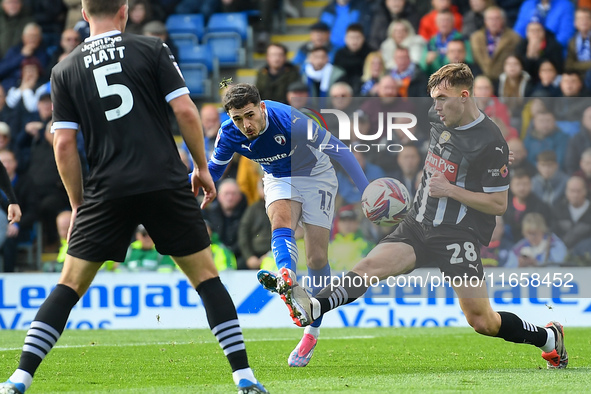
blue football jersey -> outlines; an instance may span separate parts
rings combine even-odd
[[[290,106],[265,99],[266,110],[265,111],[266,127],[255,140],[250,141],[233,123],[230,118],[221,125],[208,167],[215,182],[221,176],[226,165],[232,160],[232,156],[236,152],[260,164],[265,172],[276,177],[303,176],[315,175],[332,168],[329,157],[318,148],[323,144],[328,144],[331,138],[331,134],[316,123],[313,123],[311,136],[308,140],[308,117]]]

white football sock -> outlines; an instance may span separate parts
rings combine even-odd
[[[307,326],[306,328],[305,326],[304,334],[310,334],[315,337],[314,338],[318,339],[319,334],[320,330],[320,327]]]
[[[243,369],[237,370],[232,373],[232,376],[234,381],[237,386],[241,379],[246,379],[254,383],[258,381],[257,380],[254,376],[253,372],[251,368],[245,368]]]
[[[22,383],[24,384],[26,389],[27,389],[31,386],[33,377],[27,372],[21,369],[17,369],[10,377],[9,380],[13,383]]]
[[[540,349],[545,352],[550,352],[555,349],[555,335],[554,330],[553,330],[549,328],[545,328],[548,334],[546,344],[540,348]]]
[[[319,302],[316,298],[312,297],[311,300],[311,311],[312,317],[311,315],[312,320],[316,320],[321,314],[321,306]]]

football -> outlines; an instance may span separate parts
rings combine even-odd
[[[408,190],[402,183],[395,179],[391,178],[380,178],[371,182],[364,191],[362,196],[361,205],[363,212],[368,219],[375,224],[382,226],[392,226],[401,222],[411,207],[412,203]]]

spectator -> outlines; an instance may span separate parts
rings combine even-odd
[[[353,268],[354,265],[367,255],[374,245],[366,240],[360,230],[360,218],[353,205],[348,205],[343,207],[339,210],[335,225],[334,227],[336,231],[333,238],[329,244],[328,254],[331,267],[334,272],[346,272]]]
[[[246,209],[240,223],[238,234],[238,242],[242,256],[243,256],[247,269],[260,269],[262,261],[271,250],[271,239],[272,233],[271,224],[267,215],[265,205],[262,180],[259,178],[257,188],[260,199]]]
[[[391,35],[388,33],[389,27],[393,21],[408,21],[415,32],[419,27],[419,18],[412,3],[406,0],[380,0],[373,14],[372,25],[369,41],[370,46],[378,49],[385,39]]]
[[[436,24],[437,28],[436,33],[427,43],[427,52],[425,53],[421,62],[421,68],[429,74],[434,72],[440,68],[445,64],[448,42],[455,39],[463,39],[462,34],[454,28],[454,16],[452,12],[448,10],[438,12],[436,19]],[[468,53],[467,57],[470,62],[472,59],[471,51],[468,47],[467,53]],[[433,0],[437,1],[441,0]]]
[[[326,24],[322,22],[317,22],[310,27],[310,40],[305,43],[300,47],[293,60],[292,63],[302,68],[306,61],[309,53],[313,48],[320,47],[326,47],[329,54],[330,63],[334,60],[334,55],[337,49],[330,43],[330,27]]]
[[[551,264],[562,264],[567,254],[567,250],[565,245],[558,236],[550,232],[543,216],[538,213],[528,213],[523,220],[523,234],[524,238],[516,244],[509,255],[505,268],[522,268],[544,266]]]
[[[176,6],[174,13],[177,14],[203,14],[206,25],[211,15],[222,11],[222,2],[219,0],[202,0],[198,1],[192,0],[180,0]]]
[[[125,30],[126,33],[137,34],[143,34],[143,28],[146,23],[152,20],[152,12],[151,3],[147,0],[131,0],[129,2],[128,21]]]
[[[394,56],[395,67],[389,72],[396,82],[398,87],[397,95],[400,97],[427,97],[427,77],[417,64],[411,62],[408,48],[399,46],[395,51]]]
[[[513,247],[513,243],[508,240],[504,235],[504,222],[502,216],[496,216],[496,224],[488,246],[481,246],[481,258],[484,267],[504,267]]]
[[[58,214],[56,221],[56,225],[60,239],[60,247],[56,258],[54,261],[44,262],[43,265],[43,272],[61,272],[63,268],[63,263],[64,263],[68,248],[67,237],[71,221],[72,212],[69,210],[65,210]]]
[[[539,173],[532,178],[532,191],[537,197],[549,206],[553,206],[564,197],[564,192],[566,188],[567,175],[559,169],[555,152],[550,150],[551,151],[544,151],[538,154],[536,167]]]
[[[411,199],[413,199],[417,191],[416,184],[416,179],[422,170],[422,166],[421,155],[417,146],[413,144],[405,144],[402,150],[398,153],[396,158],[399,169],[395,173],[393,177],[403,183],[406,187],[410,195]]]
[[[560,85],[561,76],[559,75],[555,65],[549,60],[542,60],[538,70],[538,82],[532,89],[530,95],[532,97],[560,97],[561,93],[559,85]]]
[[[519,12],[519,10],[524,0],[495,0],[496,5],[504,11],[506,15],[506,26],[513,28],[517,19]]]
[[[262,96],[269,100],[277,101],[283,103],[287,103],[287,89],[290,83],[294,82],[300,79],[299,68],[287,61],[287,49],[283,44],[273,43],[267,47],[266,54],[266,63],[257,73],[256,85]]]
[[[339,49],[345,45],[344,37],[345,37],[347,27],[354,23],[358,23],[362,21],[363,8],[366,6],[365,2],[361,0],[334,0],[331,4],[327,5],[322,11],[319,20],[331,28],[330,41],[334,48]]]
[[[10,128],[8,124],[4,122],[0,122],[0,151],[10,149],[11,134]]]
[[[81,42],[80,36],[78,32],[72,29],[66,29],[61,33],[61,37],[58,48],[53,53],[49,61],[47,69],[49,70],[73,51]]]
[[[232,270],[237,269],[237,265],[236,258],[232,251],[228,248],[221,242],[217,233],[213,232],[210,223],[206,220],[205,222],[208,233],[210,237],[212,254],[217,271]]]
[[[572,2],[568,0],[526,0],[521,7],[514,28],[514,30],[525,39],[527,26],[530,22],[535,21],[541,23],[544,27],[555,35],[557,40],[563,48],[567,47],[569,41],[574,34],[575,30],[574,23],[574,6]]]
[[[122,264],[118,265],[117,269],[118,271],[141,272],[150,271],[167,272],[171,272],[175,270],[176,266],[170,256],[162,255],[157,251],[154,242],[143,225],[139,225],[136,230],[135,235],[136,240],[129,246],[125,259]]]
[[[386,72],[385,64],[382,57],[381,53],[377,51],[369,53],[365,60],[363,68],[363,73],[361,79],[362,86],[360,92],[362,96],[373,96],[377,95],[377,85],[379,80]]]
[[[532,88],[531,78],[529,74],[523,70],[521,59],[514,55],[510,55],[505,59],[503,72],[499,77],[499,82],[497,91],[497,95],[501,101],[510,109],[511,116],[517,125],[520,120],[519,118],[526,102],[526,98],[529,94]]]
[[[31,241],[33,228],[34,224],[37,219],[37,213],[35,209],[36,204],[35,199],[35,192],[29,178],[25,175],[17,175],[17,169],[18,163],[14,154],[9,150],[0,151],[0,161],[4,166],[10,179],[19,204],[22,210],[23,214],[19,223],[9,224],[6,233],[6,238],[2,250],[2,254],[4,261],[4,272],[14,272],[17,262],[17,249],[18,243],[22,242]],[[7,207],[7,203],[2,200],[2,207],[6,211]]]
[[[524,169],[513,170],[513,173],[510,183],[509,198],[507,209],[503,216],[505,227],[505,236],[513,243],[517,242],[522,233],[522,221],[525,215],[529,213],[534,212],[544,215],[547,223],[551,220],[551,212],[548,206],[533,194],[531,188],[531,178]]]
[[[495,117],[500,119],[506,127],[510,126],[510,114],[506,105],[499,101],[499,100],[493,93],[493,85],[491,81],[488,77],[482,75],[474,78],[474,88],[473,86],[475,100],[478,107],[481,110],[490,117]]]
[[[499,128],[505,140],[505,141],[509,141],[513,139],[519,139],[519,135],[516,129],[513,127],[509,125],[505,124],[505,122],[501,119],[498,117],[494,116],[490,118]],[[535,170],[534,168],[534,172],[535,174]]]
[[[30,62],[34,60],[40,65],[43,79],[43,69],[47,66],[49,59],[45,48],[42,44],[42,38],[40,26],[34,23],[28,23],[25,27],[22,33],[22,42],[8,49],[5,56],[0,62],[0,79],[6,91],[12,87],[17,86],[17,82],[21,76],[21,67],[24,62]]]
[[[27,5],[34,21],[40,26],[43,33],[43,41],[47,47],[54,47],[59,45],[60,38],[61,34],[64,29],[64,25],[67,9],[62,0],[39,0],[35,1],[29,1]]]
[[[483,74],[477,64],[473,60],[468,62],[467,55],[466,41],[462,39],[455,39],[448,42],[447,47],[446,58],[445,63],[463,63],[468,65],[474,76],[479,76],[477,75]]]
[[[19,44],[23,30],[27,24],[33,21],[24,8],[21,0],[1,0],[0,21],[0,59],[3,59],[9,48]]]
[[[580,160],[580,168],[575,171],[572,175],[578,176],[585,180],[589,193],[591,193],[591,148],[587,148],[583,153]]]
[[[327,49],[324,47],[318,47],[309,51],[308,60],[304,67],[304,73],[309,89],[309,93],[311,97],[327,97],[330,88],[336,81],[341,79],[344,75],[344,71],[330,63]]]
[[[300,81],[295,81],[290,84],[287,89],[287,103],[291,106],[299,110],[306,106],[309,98],[308,86],[304,83]]]
[[[10,88],[6,97],[6,103],[8,107],[14,110],[14,114],[19,117],[18,122],[19,129],[13,130],[14,133],[19,133],[22,120],[28,118],[29,114],[36,112],[38,100],[35,93],[40,84],[40,77],[42,70],[38,61],[34,58],[28,58],[22,61],[21,70],[20,86]],[[12,136],[16,139],[16,135]]]
[[[527,159],[528,153],[524,145],[522,140],[518,138],[514,138],[507,141],[508,146],[510,151],[512,151],[514,155],[514,159],[511,165],[511,170],[510,174],[512,177],[514,172],[519,170],[525,172],[529,178],[533,178],[537,172],[536,167]]]
[[[555,150],[557,158],[560,168],[564,167],[565,158],[568,141],[568,137],[556,124],[555,118],[553,113],[549,111],[545,111],[535,115],[533,119],[533,126],[524,140],[524,144],[528,152],[528,158],[532,163],[536,164],[538,154],[547,150]]]
[[[496,82],[503,71],[504,63],[507,57],[514,53],[515,49],[520,41],[520,37],[509,27],[507,27],[505,15],[502,9],[498,7],[493,6],[486,9],[484,13],[484,28],[477,31],[470,36],[470,41],[473,52],[474,60],[482,71],[482,73],[494,82]]]
[[[578,8],[575,13],[575,26],[577,31],[574,37],[568,42],[567,53],[565,64],[565,69],[576,71],[582,75],[591,68],[591,9],[585,8]]]
[[[463,19],[456,6],[453,6],[451,0],[431,0],[432,10],[427,14],[421,18],[419,26],[419,34],[427,41],[431,40],[431,38],[437,34],[438,28],[436,22],[437,15],[441,12],[446,11],[450,11],[453,16],[452,26],[457,32],[461,32]]]
[[[65,24],[65,29],[73,29],[78,22],[82,20],[81,5],[81,0],[62,0],[67,9],[66,19]]]
[[[394,79],[391,74],[386,74],[378,81],[377,98],[371,98],[366,100],[360,107],[361,111],[366,115],[369,120],[370,124],[369,130],[375,131],[380,129],[379,124],[381,113],[393,112],[397,110],[408,109],[401,101],[396,99],[398,97],[399,82]]]
[[[236,181],[241,191],[247,200],[247,205],[250,206],[261,199],[258,189],[258,184],[264,174],[260,165],[260,164],[253,161],[239,154],[238,168],[236,174]]]
[[[522,39],[516,49],[516,53],[523,54],[522,60],[524,69],[533,78],[537,79],[538,71],[542,61],[549,60],[556,66],[558,73],[562,73],[563,63],[564,63],[563,50],[559,43],[555,40],[554,35],[550,32],[545,30],[541,23],[535,22],[531,22],[527,25],[526,38]]]
[[[33,146],[41,139],[42,140],[46,128],[52,117],[52,105],[50,93],[47,90],[40,98],[37,103],[35,112],[26,117],[26,122],[24,126],[24,130],[19,132],[19,134],[15,136],[16,142],[15,142],[17,157],[20,164],[19,174],[29,170],[30,166],[31,151]]]
[[[402,46],[408,48],[411,59],[413,63],[419,64],[421,61],[426,48],[426,42],[420,35],[416,34],[414,29],[407,20],[393,21],[388,28],[388,38],[380,45],[380,52],[385,63],[386,69],[390,69],[394,67],[394,52],[398,46]]]
[[[580,129],[569,141],[567,150],[565,166],[567,173],[571,174],[579,169],[580,169],[579,164],[583,152],[590,148],[591,148],[591,106],[585,109],[582,115],[582,119]]]
[[[557,123],[564,132],[571,136],[575,134],[579,131],[580,127],[581,116],[587,107],[591,106],[591,101],[589,98],[589,93],[584,87],[580,75],[576,72],[567,70],[563,74],[560,82],[561,98],[553,100],[551,106],[554,113],[556,115]]]
[[[353,90],[350,85],[345,82],[337,82],[332,85],[329,92],[330,102],[330,108],[339,110],[345,113],[352,119],[353,113],[357,108],[357,103],[353,103]],[[326,117],[327,130],[331,130],[336,131],[340,129],[339,120],[335,115]]]
[[[339,168],[337,172],[338,188],[338,194],[343,200],[345,204],[354,204],[361,201],[362,192],[358,190],[354,183],[349,177],[345,171]],[[366,153],[354,151],[353,154],[364,172],[369,182],[379,178],[383,178],[385,175],[384,171],[378,166],[366,160]]]
[[[364,35],[362,26],[359,24],[352,24],[347,29],[345,37],[345,46],[336,52],[333,64],[345,71],[345,76],[340,80],[347,83],[352,87],[354,92],[358,94],[361,88],[361,79],[363,72],[363,67],[365,59],[372,49],[366,41]]]
[[[469,0],[470,10],[464,14],[463,18],[463,22],[462,33],[465,37],[469,37],[475,32],[483,28],[484,26],[484,12],[487,8],[491,6],[493,2],[492,0]]]
[[[553,230],[563,241],[567,248],[580,250],[584,249],[591,253],[591,205],[588,196],[588,190],[584,179],[577,176],[573,176],[568,179],[566,190],[566,199],[560,202],[553,208],[554,222]]]
[[[142,29],[142,34],[145,36],[157,37],[164,41],[169,48],[173,56],[178,60],[178,48],[175,44],[170,38],[168,32],[164,23],[157,20],[153,20],[145,24]]]
[[[213,232],[217,233],[221,242],[229,248],[234,254],[237,260],[237,266],[241,269],[245,268],[245,262],[241,254],[238,242],[239,223],[247,207],[247,202],[234,179],[228,178],[219,183],[217,199],[203,211],[204,218],[210,222]]]

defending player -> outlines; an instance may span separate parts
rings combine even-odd
[[[223,104],[231,119],[221,125],[216,142],[214,152],[208,166],[214,180],[219,178],[235,152],[261,164],[264,171],[264,191],[266,208],[272,227],[272,249],[278,269],[286,267],[294,271],[298,258],[294,232],[300,219],[304,226],[307,264],[313,295],[321,289],[325,278],[330,276],[330,267],[328,263],[328,245],[334,210],[334,199],[337,193],[337,177],[328,156],[335,158],[353,179],[359,190],[363,191],[368,182],[360,166],[346,146],[324,129],[316,125],[310,140],[307,135],[307,117],[290,106],[272,101],[262,101],[256,86],[249,84],[238,84],[229,87],[223,99]],[[318,338],[321,319],[317,319],[306,329],[302,339],[288,358],[288,365],[296,367],[306,366],[309,362]],[[270,291],[277,292],[277,276],[269,271],[261,270],[257,275],[262,285]],[[334,148],[321,150],[321,146]]]
[[[209,324],[231,366],[233,378],[239,393],[268,393],[256,379],[249,366],[242,334],[233,302],[219,278],[212,256],[209,238],[195,195],[201,186],[205,191],[204,205],[215,197],[215,187],[208,170],[199,115],[169,49],[160,39],[123,33],[128,17],[128,0],[82,0],[83,18],[89,22],[91,36],[53,69],[51,81],[53,105],[54,150],[57,166],[71,202],[73,222],[70,228],[68,252],[58,284],[41,306],[26,336],[18,368],[0,388],[2,394],[21,394],[31,386],[34,372],[61,336],[71,310],[88,288],[104,260],[123,261],[132,235],[138,224],[143,224],[153,239],[159,253],[172,256],[201,296]],[[172,107],[197,168],[192,177],[192,190],[186,179],[186,168],[180,159],[167,116],[168,104]],[[83,132],[89,167],[89,175],[83,189],[76,137],[79,126]]]
[[[495,215],[501,215],[506,211],[509,185],[508,168],[508,147],[497,126],[478,109],[472,97],[473,75],[466,64],[447,64],[429,78],[428,89],[434,101],[433,108],[440,121],[432,122],[430,142],[421,184],[412,209],[403,222],[347,274],[342,286],[324,288],[316,297],[310,299],[297,283],[292,272],[285,269],[281,271],[280,293],[284,295],[293,318],[297,325],[306,325],[338,306],[350,303],[365,294],[369,284],[363,282],[364,275],[381,279],[409,272],[431,261],[437,262],[442,273],[451,277],[478,277],[480,286],[469,286],[470,281],[454,288],[468,323],[480,334],[499,337],[511,342],[532,344],[542,349],[542,357],[547,360],[548,368],[565,368],[569,362],[564,343],[563,328],[558,322],[551,322],[544,328],[523,321],[513,313],[493,311],[489,301],[480,254],[479,243],[488,244],[495,224]],[[364,283],[356,287],[351,283]]]

